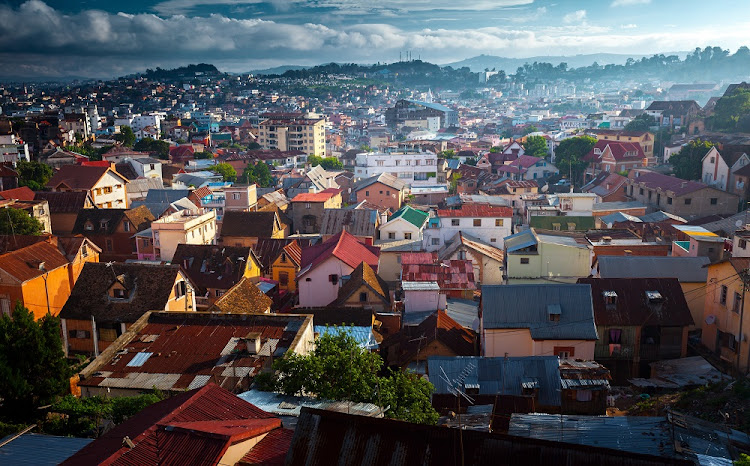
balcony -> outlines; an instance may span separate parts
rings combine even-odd
[[[610,348],[610,345],[597,343],[595,347],[595,359],[632,359],[634,355],[634,345],[620,344],[619,348],[615,347]]]
[[[210,304],[210,302],[209,298],[200,296],[196,296],[195,299],[197,308],[208,308]]]

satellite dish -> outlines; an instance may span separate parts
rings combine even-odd
[[[743,222],[742,220],[741,220],[737,220],[735,223],[736,227],[740,228],[741,226],[742,228]]]

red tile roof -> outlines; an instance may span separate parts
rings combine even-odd
[[[27,186],[22,187],[0,191],[0,196],[3,199],[13,199],[26,201],[30,201],[35,199],[35,193]]]
[[[111,163],[107,161],[102,160],[100,161],[82,161],[80,165],[83,166],[104,167],[110,167]]]
[[[473,204],[465,205],[460,209],[453,210],[449,209],[441,209],[437,210],[437,217],[499,217],[512,218],[512,208],[503,206],[492,206]]]
[[[669,191],[673,192],[675,196],[680,196],[709,187],[702,183],[694,181],[688,181],[676,177],[653,172],[646,172],[637,177],[632,180],[635,184],[644,184],[646,188],[655,189],[660,189],[665,192]]]
[[[97,167],[73,165],[65,165],[50,179],[46,186],[53,189],[62,184],[74,190],[89,190],[93,188],[100,179],[104,176],[107,171],[115,172],[108,167]],[[123,182],[128,181],[123,178]]]
[[[60,251],[57,247],[45,241],[42,241],[26,247],[1,255],[0,256],[0,269],[12,276],[23,282],[43,275],[44,272],[39,269],[40,265],[44,262],[44,267],[47,271],[51,271],[68,263],[67,259]]]
[[[291,202],[325,202],[343,191],[340,189],[333,188],[329,188],[317,193],[301,193],[294,197]]]
[[[401,254],[401,265],[422,264],[433,264],[437,262],[438,256],[437,252],[406,252]]]
[[[584,160],[591,161],[596,161],[600,160],[605,152],[606,147],[609,146],[611,152],[615,160],[619,162],[628,159],[632,160],[645,158],[645,155],[640,144],[631,142],[624,142],[600,140],[595,145],[588,154],[584,155]],[[599,149],[600,153],[595,153],[595,149]],[[635,154],[633,155],[626,155],[628,154]]]
[[[290,447],[294,433],[291,429],[280,428],[270,432],[242,458],[238,464],[245,465],[282,466],[285,464],[285,458]]]
[[[298,242],[294,240],[283,248],[289,258],[295,262],[298,266],[301,264],[302,256],[302,250]]]
[[[330,238],[322,244],[316,245],[302,249],[301,264],[303,271],[298,275],[301,276],[313,269],[318,265],[331,257],[335,257],[343,262],[352,268],[356,268],[360,263],[365,262],[377,272],[380,252],[380,248],[374,246],[366,245],[346,231],[343,231],[337,235]]]
[[[153,464],[168,465],[217,464],[231,444],[245,438],[251,438],[279,428],[281,424],[279,419],[214,384],[208,384],[201,388],[182,393],[148,407],[88,445],[61,464],[70,466],[98,464],[113,465],[138,465]],[[133,442],[134,448],[124,445],[123,440],[126,436]]]

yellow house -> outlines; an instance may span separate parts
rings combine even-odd
[[[296,292],[296,276],[300,269],[301,257],[301,248],[298,242],[295,240],[283,247],[282,251],[273,262],[271,267],[272,279],[279,282],[279,289],[291,292]]]
[[[350,275],[348,279],[339,290],[338,298],[332,305],[346,307],[362,307],[379,312],[387,312],[391,310],[391,302],[389,290],[387,283],[366,263],[362,262]]]
[[[750,335],[750,315],[743,315],[750,312],[750,308],[745,309],[743,305],[743,283],[747,283],[750,258],[732,258],[708,266],[708,279],[705,294],[704,317],[702,321],[702,343],[722,359],[729,363],[741,373],[750,373],[750,360],[749,356],[750,344],[747,340]]]

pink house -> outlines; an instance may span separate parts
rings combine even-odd
[[[345,230],[320,244],[302,249],[301,270],[297,276],[299,296],[299,303],[301,307],[323,307],[337,299],[339,290],[343,284],[342,278],[350,275],[358,265],[365,261],[377,274],[379,260],[380,248],[364,244]]]

